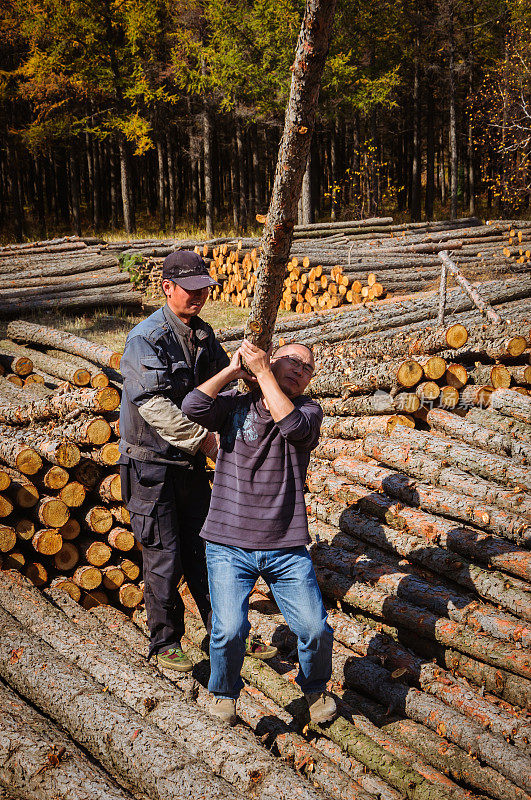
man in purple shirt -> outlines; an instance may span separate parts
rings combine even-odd
[[[298,638],[299,672],[296,679],[306,696],[312,722],[330,721],[336,713],[335,701],[324,691],[331,675],[332,633],[307,547],[309,540],[304,494],[304,484],[311,450],[317,445],[323,414],[321,406],[303,394],[314,372],[313,354],[305,345],[291,344],[279,348],[270,362],[269,354],[245,340],[227,367],[192,391],[183,401],[182,410],[191,420],[220,435],[210,510],[201,532],[205,540],[210,594],[213,612],[210,645],[212,713],[232,724],[236,721],[236,701],[243,684],[240,674],[249,629],[247,601],[259,575],[266,580],[287,623]],[[252,392],[220,391],[231,381],[250,377],[241,367],[242,357],[254,375]]]

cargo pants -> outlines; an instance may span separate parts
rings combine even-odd
[[[208,511],[210,500],[210,485],[204,468],[188,469],[183,467],[143,462],[133,459],[125,459],[120,468],[123,501],[130,513],[132,529],[136,540],[142,545],[144,594],[150,638],[149,657],[169,647],[180,647],[180,640],[184,633],[184,604],[176,587],[183,576],[197,605],[204,624],[210,632],[211,609],[209,595],[204,543],[199,535]]]

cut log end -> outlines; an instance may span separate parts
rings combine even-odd
[[[91,591],[98,588],[102,582],[102,574],[98,567],[84,565],[77,568],[72,577],[73,582],[82,589],[86,591]]]
[[[79,481],[72,481],[62,488],[59,494],[60,499],[63,501],[68,508],[77,508],[81,506],[85,500],[86,494],[85,488]]]
[[[43,482],[46,487],[51,490],[60,490],[69,482],[69,473],[62,467],[54,465],[47,471],[43,477]]]
[[[454,324],[447,329],[446,336],[446,341],[449,348],[457,349],[463,346],[468,341],[468,333],[466,328],[461,324]]]
[[[396,377],[399,384],[409,388],[415,386],[420,380],[422,378],[423,370],[419,363],[414,360],[406,360],[399,367]]]
[[[110,546],[122,552],[128,552],[133,549],[135,541],[132,533],[126,529],[122,528],[115,528],[109,532],[107,539]]]
[[[75,539],[79,536],[80,532],[80,523],[75,518],[71,517],[59,530],[64,541],[71,541]]]
[[[89,424],[86,431],[88,440],[91,444],[98,445],[102,445],[109,441],[112,433],[111,427],[105,419],[101,418],[94,418]]]
[[[38,453],[31,448],[25,448],[19,452],[16,458],[16,468],[25,475],[34,475],[41,469],[43,464],[42,459]]]
[[[79,602],[81,597],[81,590],[72,580],[64,576],[55,577],[50,584],[50,589],[59,589],[67,593],[75,602]]]
[[[56,555],[61,549],[63,544],[61,535],[59,533],[57,529],[42,529],[35,533],[32,539],[32,544],[35,551],[42,555]]]
[[[59,552],[54,556],[54,563],[57,570],[62,571],[68,571],[75,568],[80,559],[79,552],[76,546],[70,542],[64,542]]]
[[[0,553],[7,553],[14,548],[16,543],[17,537],[15,529],[10,526],[4,525],[0,525]]]
[[[126,608],[135,608],[143,601],[143,591],[137,584],[127,583],[121,586],[118,593],[120,603]]]
[[[120,393],[113,387],[107,386],[99,391],[97,395],[97,399],[99,406],[102,411],[114,411],[120,406]]]

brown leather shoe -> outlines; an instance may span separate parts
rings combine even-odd
[[[305,695],[309,710],[311,723],[323,723],[331,721],[335,716],[337,712],[337,707],[335,701],[332,696],[326,692],[312,693]]]
[[[237,719],[236,710],[236,700],[229,698],[223,698],[214,696],[210,703],[209,712],[213,715],[232,726],[236,723]]]

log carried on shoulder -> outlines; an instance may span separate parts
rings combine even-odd
[[[117,353],[102,345],[96,344],[77,336],[42,325],[38,325],[20,320],[14,320],[8,324],[7,336],[18,341],[32,342],[58,349],[80,356],[100,365],[118,369],[120,362],[121,354]]]

